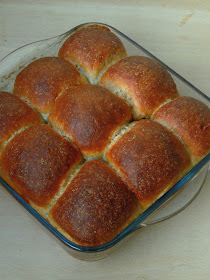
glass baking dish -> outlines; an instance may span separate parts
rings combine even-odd
[[[61,245],[73,256],[83,260],[91,261],[100,259],[106,257],[115,249],[121,245],[135,232],[139,229],[167,219],[177,214],[187,207],[195,198],[199,193],[205,181],[209,166],[210,153],[195,166],[175,185],[144,212],[126,228],[112,240],[105,244],[95,247],[86,247],[75,244],[67,239],[39,214],[0,177],[0,183],[38,220],[44,225],[46,229],[52,233],[51,236],[56,236],[59,240]],[[154,59],[164,66],[171,74],[181,95],[186,95],[194,97],[206,103],[210,100],[207,96],[166,65],[137,43],[112,26],[100,23],[92,22],[79,25],[64,34],[51,38],[28,44],[12,52],[0,61],[0,91],[12,91],[15,79],[20,70],[35,59],[46,56],[57,56],[58,51],[68,36],[78,28],[92,24],[101,25],[107,27],[120,38],[124,45],[128,55],[141,55],[150,57]]]

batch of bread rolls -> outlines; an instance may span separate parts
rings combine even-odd
[[[175,83],[165,68],[152,59],[141,56],[127,56],[125,48],[119,38],[107,28],[94,25],[78,29],[66,40],[60,49],[57,57],[43,57],[32,62],[17,75],[12,93],[0,92],[0,175],[16,192],[70,241],[83,246],[98,246],[111,240],[176,183],[210,151],[210,109],[203,103],[191,97],[180,96]]]

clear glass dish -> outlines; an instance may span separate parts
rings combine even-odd
[[[179,213],[189,205],[196,197],[199,193],[204,183],[208,170],[210,155],[209,153],[204,159],[197,164],[194,168],[166,193],[152,205],[131,224],[112,240],[104,245],[93,247],[88,247],[80,246],[71,242],[60,233],[41,216],[26,202],[0,177],[0,183],[37,219],[44,225],[46,229],[59,239],[59,243],[73,256],[83,260],[91,261],[100,259],[106,257],[115,249],[121,245],[138,229],[163,221]],[[196,98],[206,103],[209,99],[206,95],[196,88],[182,77],[138,44],[116,29],[108,25],[94,22],[82,24],[61,35],[48,39],[28,44],[12,52],[0,61],[0,91],[12,91],[14,81],[17,75],[21,70],[25,66],[35,59],[46,56],[56,56],[59,49],[68,36],[78,28],[92,24],[102,25],[107,27],[121,39],[127,51],[128,55],[142,55],[150,57],[154,59],[167,68],[173,77],[177,86],[179,92],[183,95],[188,95]]]

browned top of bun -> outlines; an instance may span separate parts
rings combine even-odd
[[[74,66],[65,60],[61,58],[55,57],[45,57],[34,61],[27,66],[18,74],[15,81],[14,90],[14,94],[25,99],[31,103],[36,109],[42,113],[47,114],[50,110],[52,106],[57,95],[63,91],[67,86],[80,84],[87,83],[86,79],[79,72]]]
[[[151,120],[141,120],[134,125],[130,130],[119,138],[108,150],[106,154],[107,159],[115,168],[119,170],[121,175],[126,181],[132,191],[134,191],[141,205],[146,208],[153,202],[166,190],[173,186],[184,174],[190,167],[190,160],[187,153],[178,138],[163,126]]]
[[[191,97],[181,97],[168,103],[163,106],[154,113],[153,119],[165,124],[169,127],[173,129],[182,139],[184,143],[188,149],[191,155],[192,160],[194,164],[198,162],[203,157],[210,152],[210,109],[202,102]]]
[[[79,245],[90,246],[96,246],[107,242],[119,233],[127,224],[131,216],[134,218],[134,214],[137,208],[137,201],[134,195],[127,187],[119,177],[115,174],[113,170],[100,160],[94,160],[86,163],[68,186],[66,190],[53,207],[50,213],[50,220],[68,238]]]
[[[103,70],[110,63],[112,63],[112,59],[115,62],[122,58],[126,57],[126,51],[123,44],[117,36],[108,30],[97,26],[92,26],[94,27],[80,29],[71,35],[65,42],[61,48],[59,52],[59,57],[62,57],[71,61],[78,66],[83,68],[86,75],[91,79],[96,79],[102,69]]]
[[[73,138],[75,142],[81,150],[85,156],[97,156],[101,154],[105,148],[114,132],[122,125],[129,122],[131,115],[129,107],[124,100],[113,94],[103,87],[95,85],[82,85],[78,86],[73,86],[69,88],[58,97],[52,110],[49,117],[49,122],[56,128]]]
[[[58,134],[49,126],[45,124],[37,124],[16,135],[3,150],[0,162],[0,176],[9,184],[28,202],[32,202],[41,207],[47,207],[49,203],[65,179],[65,175],[81,161],[81,155],[78,149],[77,149],[68,141]]]
[[[130,104],[133,110],[134,119],[138,120],[143,117],[148,117],[164,102],[169,99],[173,99],[179,96],[174,82],[171,76],[166,69],[154,60],[153,59],[141,56],[131,56],[121,60],[109,68],[104,74],[101,79],[100,84],[106,87],[112,91],[121,92],[129,96],[128,99],[131,99]]]
[[[32,110],[29,106],[17,97],[7,92],[0,92],[0,151],[2,147],[5,141],[6,141],[16,132],[20,129],[25,127],[42,121],[40,115],[36,112]]]

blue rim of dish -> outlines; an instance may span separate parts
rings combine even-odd
[[[92,253],[96,253],[104,251],[111,248],[118,243],[124,238],[135,230],[140,223],[141,223],[159,207],[170,198],[179,190],[203,167],[210,161],[210,153],[204,158],[195,166],[177,183],[153,204],[146,210],[119,234],[110,241],[102,245],[93,247],[83,246],[78,245],[70,241],[66,238],[57,230],[32,207],[15,191],[0,177],[0,182],[19,202],[36,218],[61,241],[68,246],[73,249],[82,252]]]
[[[21,204],[38,220],[49,230],[61,241],[66,245],[73,249],[77,251],[91,253],[96,253],[104,251],[109,249],[118,243],[124,238],[131,233],[136,230],[138,225],[144,221],[156,210],[179,190],[203,167],[210,161],[210,153],[204,158],[195,166],[176,184],[161,197],[120,233],[114,238],[110,241],[104,244],[99,246],[91,247],[81,246],[70,241],[66,238],[57,230],[32,207],[15,191],[0,177],[0,182]],[[62,37],[68,35],[83,26],[93,25],[94,24],[104,26],[109,28],[131,43],[147,55],[155,60],[166,68],[170,72],[184,83],[186,84],[198,94],[205,98],[209,102],[210,98],[194,86],[189,82],[168,66],[149,52],[145,48],[138,44],[127,36],[117,29],[109,25],[101,23],[95,22],[90,22],[88,23],[81,24],[64,33],[60,35],[30,43],[23,46],[13,51],[3,58],[0,63],[10,55],[18,50],[28,46],[32,44]]]

